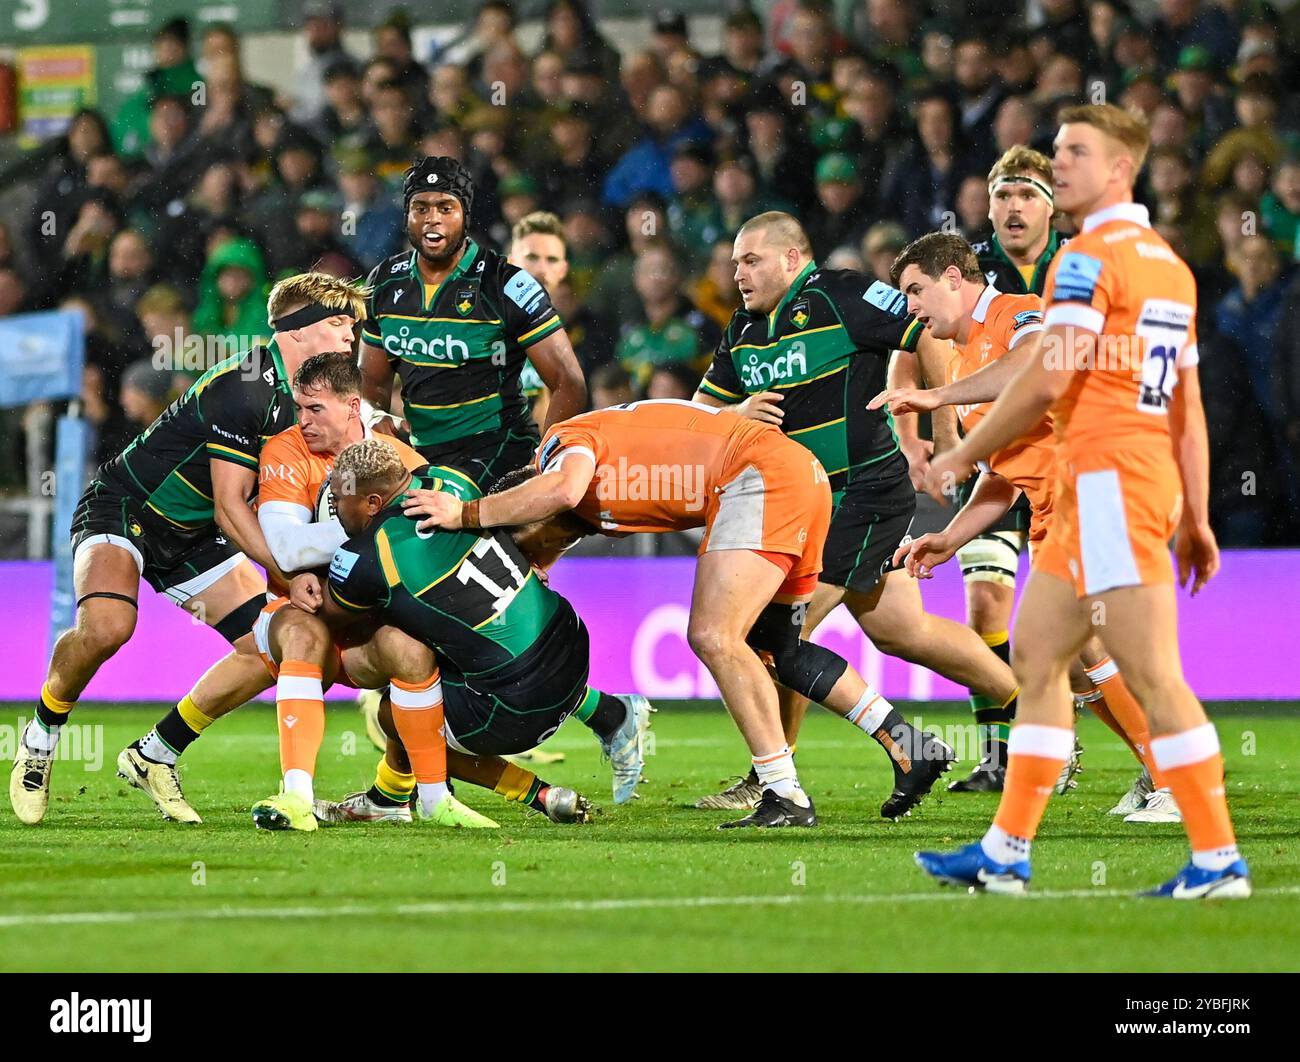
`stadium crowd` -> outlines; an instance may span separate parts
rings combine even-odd
[[[764,210],[789,209],[805,222],[819,263],[887,276],[894,257],[911,238],[938,228],[988,239],[988,169],[1009,146],[1026,143],[1050,154],[1057,110],[1072,103],[1114,101],[1149,120],[1153,150],[1138,190],[1162,233],[1196,271],[1203,384],[1213,446],[1212,514],[1224,546],[1300,545],[1300,538],[1300,125],[1300,3],[1280,12],[1251,0],[1161,0],[1145,21],[1122,0],[1038,0],[1036,18],[1009,18],[1003,2],[777,0],[763,11],[730,7],[717,55],[699,54],[685,14],[656,12],[645,50],[620,51],[581,0],[550,0],[538,50],[523,49],[511,0],[485,0],[463,33],[428,56],[414,53],[411,24],[399,14],[373,30],[369,56],[347,51],[336,5],[308,2],[303,27],[309,61],[294,74],[292,99],[256,82],[234,29],[213,24],[197,35],[180,19],[158,28],[145,85],[112,116],[80,111],[63,136],[30,153],[2,177],[9,209],[0,217],[0,315],[67,307],[85,314],[88,342],[82,411],[97,426],[96,461],[112,457],[204,368],[267,333],[266,293],[277,277],[311,268],[357,278],[406,245],[399,190],[402,172],[419,155],[454,155],[470,167],[478,188],[471,228],[479,241],[505,251],[512,223],[541,208],[561,218],[571,270],[550,293],[586,372],[594,407],[641,397],[690,397],[738,300],[730,261],[732,236],[744,220]],[[35,406],[4,419],[0,476],[22,487],[23,449],[52,411]]]

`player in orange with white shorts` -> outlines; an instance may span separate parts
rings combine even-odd
[[[892,281],[908,296],[909,308],[937,339],[951,339],[957,344],[948,380],[954,388],[1021,347],[1043,329],[1042,303],[1038,295],[1002,293],[987,283],[971,245],[958,235],[939,232],[923,236],[905,248],[892,265]],[[980,473],[969,501],[942,532],[925,535],[900,547],[893,558],[917,578],[930,578],[934,568],[951,558],[963,545],[1001,518],[1024,493],[1032,509],[1029,536],[1031,555],[1042,545],[1052,513],[1056,468],[1056,442],[1049,414],[1024,436],[980,463]],[[1083,649],[1069,677],[1077,699],[1085,703],[1128,744],[1143,767],[1149,766],[1158,784],[1164,781],[1158,767],[1151,762],[1147,719],[1095,635]],[[991,751],[972,776],[989,775],[986,789],[1002,790],[1005,777],[1005,746],[990,744]],[[966,402],[955,405],[962,431],[969,435],[988,411],[988,402]],[[1130,809],[1132,821],[1181,821],[1168,790],[1155,789],[1174,811]],[[1063,773],[1056,786],[1058,793],[1068,781]],[[941,386],[939,397],[946,403],[952,400]]]
[[[1168,541],[1173,537],[1179,583],[1197,593],[1219,568],[1218,548],[1208,518],[1208,441],[1197,370],[1195,282],[1188,267],[1151,227],[1147,210],[1132,202],[1132,189],[1150,143],[1142,122],[1112,105],[1086,105],[1063,110],[1053,164],[1058,207],[1070,215],[1079,234],[1053,263],[1045,291],[1045,327],[1034,352],[980,425],[955,448],[934,461],[926,489],[937,496],[971,474],[975,464],[1022,437],[1051,409],[1058,441],[1058,479],[1048,536],[1037,553],[1017,621],[1014,666],[1022,684],[1019,719],[1010,739],[1006,787],[993,824],[981,841],[952,853],[918,852],[917,863],[939,880],[1009,892],[1022,892],[1030,876],[1029,851],[1057,775],[1073,744],[1067,671],[1072,658],[1096,632],[1149,718],[1152,754],[1180,807],[1192,850],[1190,862],[1173,879],[1143,895],[1173,899],[1249,897],[1249,871],[1238,850],[1224,792],[1223,765],[1217,734],[1183,675],[1177,640],[1177,607]]]
[[[911,726],[838,655],[798,637],[822,564],[822,549],[830,518],[832,500],[825,472],[815,457],[776,427],[690,402],[646,401],[599,410],[553,425],[538,450],[536,475],[521,484],[466,504],[437,492],[413,491],[407,513],[427,517],[420,525],[459,528],[526,525],[565,514],[570,541],[584,534],[676,531],[704,527],[687,635],[691,647],[709,669],[750,751],[764,795],[751,815],[723,826],[816,826],[813,803],[802,789],[781,727],[776,692],[763,664],[769,660],[778,681],[843,716],[877,740],[894,759],[895,787],[880,813],[891,819],[913,808],[952,762],[952,750],[938,739]]]

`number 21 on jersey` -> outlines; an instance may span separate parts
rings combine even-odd
[[[1186,349],[1194,310],[1187,304],[1165,299],[1149,299],[1143,304],[1136,330],[1142,352],[1141,375],[1137,406],[1141,412],[1165,415],[1177,381],[1180,356]]]

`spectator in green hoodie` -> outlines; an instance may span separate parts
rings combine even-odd
[[[210,349],[219,356],[209,363],[249,348],[257,342],[267,342],[270,337],[265,308],[269,285],[263,256],[254,242],[244,237],[235,237],[219,244],[210,254],[200,279],[198,303],[193,318],[194,332],[217,340]]]

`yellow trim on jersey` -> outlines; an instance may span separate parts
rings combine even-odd
[[[332,582],[327,583],[330,594],[339,604],[348,609],[355,612],[361,612],[370,611],[367,607],[354,604],[343,597]]]
[[[529,582],[536,574],[536,569],[530,567],[528,575],[515,593],[511,598],[511,603],[518,594],[522,592]],[[472,627],[474,630],[478,630],[492,622],[506,610],[503,609]],[[506,607],[509,608],[509,602]]]
[[[240,451],[214,443],[208,442],[205,447],[209,451],[218,451],[229,454],[237,458],[242,462],[251,463],[251,467],[258,468],[258,460]]]
[[[846,417],[842,417],[835,420],[788,432],[790,437],[838,424],[846,422]]]
[[[526,333],[518,337],[517,342],[522,345],[525,341],[544,330],[561,324],[558,314],[555,318],[540,325]]]
[[[194,396],[198,397],[214,382],[230,372],[237,370],[240,366],[242,358],[230,366],[214,375],[200,385],[196,384]]]
[[[150,502],[146,502],[145,505],[172,525],[185,530],[193,530],[197,525],[189,525],[173,520]]]
[[[385,530],[381,529],[375,536],[376,545],[378,556],[387,584],[391,588],[399,585],[401,581],[389,541]]]
[[[477,540],[457,562],[457,563],[441,576],[414,594],[417,597],[421,597],[428,591],[454,573],[478,545]]]
[[[500,319],[494,319],[448,318],[391,314],[379,314],[377,319],[390,319],[444,323],[468,323],[498,325],[502,323]]]
[[[405,404],[418,409],[427,410],[442,410],[462,407],[486,401],[500,396],[500,392],[496,392],[489,395],[459,403],[448,404],[444,405],[427,405],[410,402]]]
[[[703,378],[697,389],[710,391],[714,392],[717,397],[729,398],[737,400],[742,400],[742,395],[732,393]]]
[[[912,323],[905,332],[901,340],[904,350],[912,340],[913,334],[924,327],[919,320],[914,319]]]
[[[794,382],[785,384],[773,384],[771,388],[773,390],[790,389],[808,384],[846,370],[847,366],[843,364],[824,373],[818,375],[807,380]]]
[[[203,492],[177,471],[173,472],[177,478],[197,494],[206,500],[211,501],[215,500],[211,496]]]
[[[766,344],[740,344],[730,349],[733,351],[745,349],[753,349],[757,350],[768,349],[800,336],[809,335],[828,330],[844,328],[842,324],[834,324],[792,333]]]

